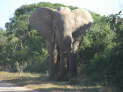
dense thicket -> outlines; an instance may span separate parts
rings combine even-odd
[[[105,85],[109,85],[120,88],[120,91],[123,87],[123,66],[122,68],[123,64],[123,20],[121,17],[121,12],[120,12],[117,14],[112,15],[105,17],[97,16],[93,15],[95,22],[88,33],[84,36],[83,41],[82,41],[79,53],[80,56],[79,57],[81,76],[82,74],[89,78],[93,80],[101,83]],[[120,92],[119,90],[118,92]]]
[[[94,23],[90,29],[87,33],[83,35],[83,39],[80,45],[80,49],[79,49],[77,61],[78,65],[78,70],[79,74],[83,76],[83,75],[95,81],[99,82],[103,84],[107,83],[114,86],[118,87],[123,88],[123,58],[123,20],[120,16],[121,12],[120,13],[115,15],[111,15],[107,17],[98,15],[99,14],[92,13],[94,19]],[[15,11],[14,17],[10,18],[10,20],[6,25],[6,32],[1,29],[0,30],[0,70],[14,71],[23,72],[23,71],[28,72],[46,72],[47,70],[47,60],[48,62],[47,47],[46,43],[44,40],[37,32],[38,31],[28,29],[28,20],[30,16],[30,15],[36,8],[40,7],[44,7],[57,8],[61,6],[66,6],[64,5],[58,4],[44,3],[41,3],[37,4],[25,5],[19,8]],[[76,8],[77,7],[68,6],[72,9]]]

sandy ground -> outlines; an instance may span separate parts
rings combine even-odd
[[[28,89],[24,87],[20,87],[16,86],[13,84],[4,82],[0,80],[0,92],[38,92],[36,91],[35,91]]]

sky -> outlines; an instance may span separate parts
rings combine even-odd
[[[62,4],[76,6],[80,8],[84,8],[97,13],[103,15],[107,15],[117,13],[121,10],[123,10],[123,0],[0,0],[1,1],[0,6],[0,27],[4,29],[5,27],[5,23],[8,22],[9,22],[9,18],[13,17],[14,13],[16,9],[23,5],[26,5],[34,3],[43,2],[59,3],[61,3]]]

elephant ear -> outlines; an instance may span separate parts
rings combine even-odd
[[[35,10],[32,14],[29,20],[29,24],[30,28],[35,30],[39,31],[40,35],[45,38],[45,39],[49,41],[51,39],[52,33],[52,18],[53,10],[52,10],[48,8],[39,8]]]
[[[78,48],[81,40],[82,40],[82,38],[85,32],[87,32],[87,29],[88,31],[90,27],[93,22],[93,19],[91,15],[87,10],[83,9],[76,9],[71,11],[74,13],[75,24],[75,28],[76,27],[74,31],[73,29],[72,36],[74,40],[73,45],[74,51],[77,51]]]
[[[91,15],[87,10],[83,9],[76,9],[71,11],[74,13],[75,27],[76,27],[75,30],[74,29],[72,33],[73,37],[77,40],[80,40],[80,38],[83,34],[84,33],[88,30],[93,22],[93,19]]]

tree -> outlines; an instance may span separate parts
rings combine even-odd
[[[121,11],[117,14],[116,14],[108,16],[107,21],[109,22],[111,30],[116,32],[116,38],[114,38],[115,43],[116,41],[116,46],[114,48],[112,52],[112,56],[110,61],[111,63],[109,70],[110,79],[109,81],[110,85],[112,85],[118,88],[119,90],[117,91],[122,92],[123,88],[122,90],[123,86],[122,87],[123,83],[123,78],[122,80],[123,74],[123,69],[122,65],[123,67],[123,61],[122,63],[123,59],[122,57],[123,55],[123,19],[121,17],[122,13],[121,15],[122,12]]]

